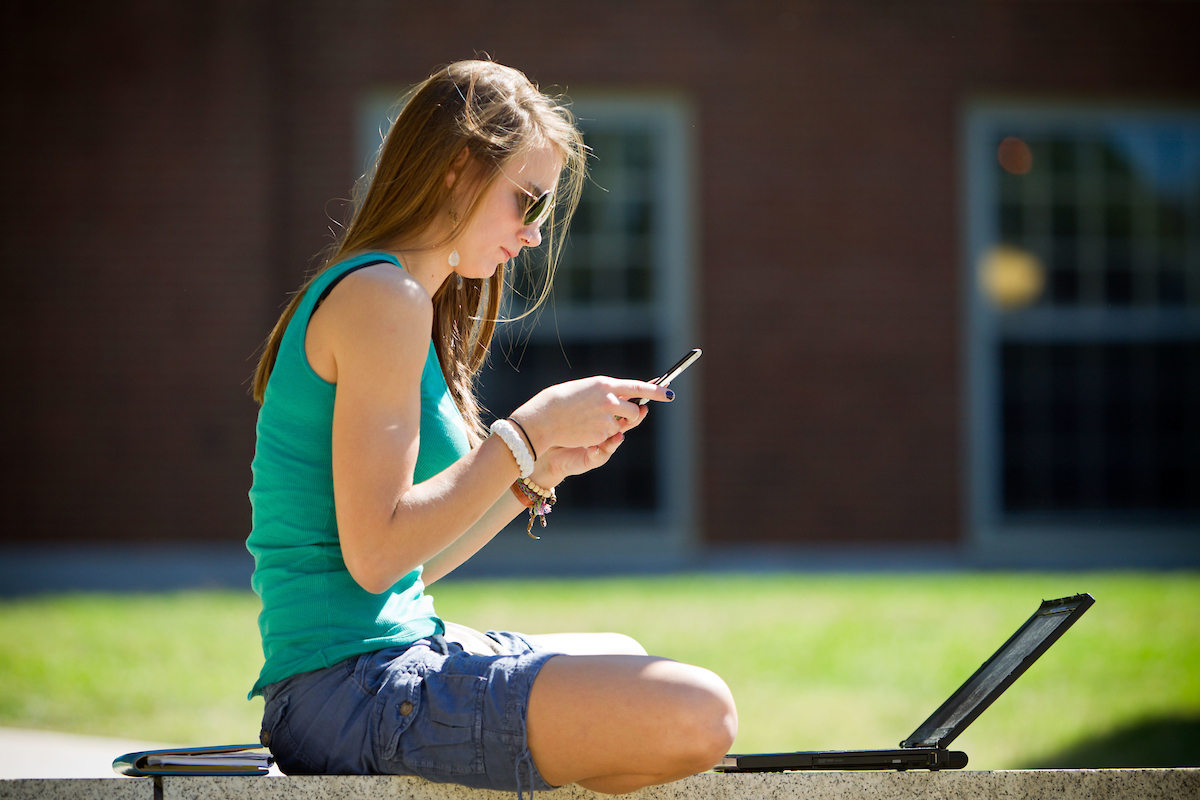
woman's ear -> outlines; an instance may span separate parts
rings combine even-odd
[[[467,163],[470,155],[469,147],[465,146],[455,158],[446,174],[446,182],[447,188],[452,188],[458,177]]]

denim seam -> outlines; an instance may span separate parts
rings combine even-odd
[[[290,730],[285,718],[285,714],[281,713],[272,732],[272,740],[278,732],[283,735],[289,748],[288,760],[299,761],[313,774],[319,774],[323,771],[303,754]]]

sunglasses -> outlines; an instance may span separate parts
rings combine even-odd
[[[549,190],[537,197],[522,188],[529,197],[530,201],[523,216],[523,225],[528,226],[540,227],[548,217],[555,206],[554,199],[554,190]]]
[[[534,194],[503,172],[506,179],[528,196],[527,205],[523,215],[523,226],[539,226],[544,223],[555,206],[553,188],[539,195]]]

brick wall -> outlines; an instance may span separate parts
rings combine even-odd
[[[254,408],[246,392],[255,352],[281,305],[325,243],[358,167],[354,124],[363,92],[420,80],[433,66],[485,52],[549,86],[627,90],[668,87],[688,94],[697,109],[700,343],[705,349],[702,486],[704,535],[709,541],[953,541],[963,536],[959,122],[964,103],[981,94],[1069,100],[1200,100],[1199,6],[1181,2],[704,2],[529,3],[233,0],[168,4],[117,0],[66,14],[28,1],[11,5],[4,29],[2,237],[10,303],[1,323],[5,341],[3,541],[238,541],[246,535]]]
[[[261,12],[249,4],[125,3],[97,5],[12,4],[6,14],[2,244],[13,315],[5,320],[4,508],[3,539],[10,542],[237,539],[249,530],[246,500],[254,416],[243,385],[275,287],[269,278],[272,209],[260,36]]]

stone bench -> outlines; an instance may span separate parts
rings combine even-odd
[[[624,796],[633,800],[960,800],[1171,800],[1200,799],[1200,768],[1167,769],[910,772],[829,772],[730,774],[704,773],[675,783],[649,788]],[[452,785],[433,784],[416,778],[385,776],[323,776],[273,777],[200,777],[4,780],[0,782],[0,800],[496,800],[513,798],[512,792],[478,791]],[[537,794],[549,800],[598,800],[605,797],[571,785],[552,792]]]

